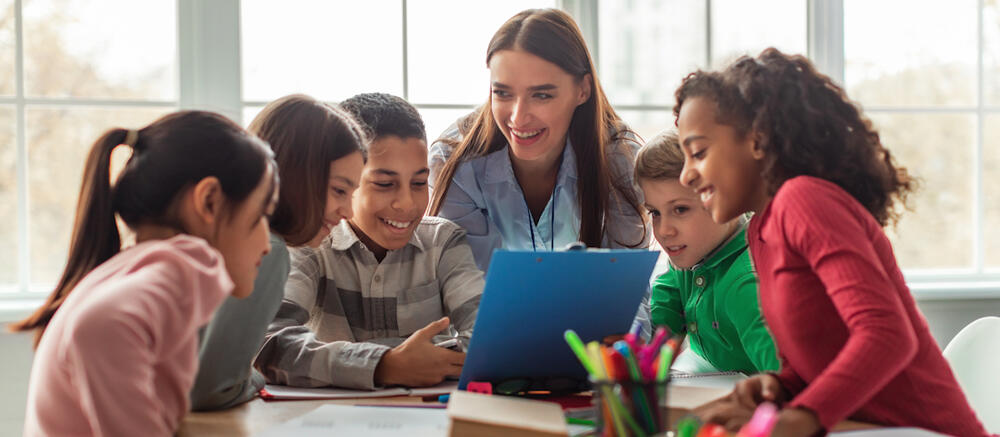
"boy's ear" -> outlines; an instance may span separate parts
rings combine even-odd
[[[592,76],[589,72],[581,79],[580,84],[580,93],[578,97],[577,106],[578,106],[589,100],[592,94]]]
[[[203,223],[210,225],[215,225],[219,220],[223,206],[224,196],[222,191],[220,182],[215,176],[207,177],[198,182],[192,190],[194,213]]]

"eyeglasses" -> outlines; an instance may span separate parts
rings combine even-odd
[[[580,392],[588,389],[588,383],[584,380],[565,377],[549,377],[545,378],[510,378],[493,385],[493,390],[494,394],[517,396],[547,396],[551,395],[558,396]]]

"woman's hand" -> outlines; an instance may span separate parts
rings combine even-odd
[[[448,349],[435,346],[432,342],[432,338],[449,326],[449,319],[444,317],[415,332],[400,345],[386,352],[382,357],[375,370],[375,383],[379,385],[400,385],[412,387],[422,387],[435,385],[442,382],[448,376],[456,377],[460,376],[465,357],[465,353],[453,351]]]

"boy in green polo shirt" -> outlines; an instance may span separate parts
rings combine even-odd
[[[651,215],[654,235],[670,260],[670,270],[655,280],[652,288],[651,317],[653,325],[667,325],[674,333],[687,333],[692,350],[720,371],[738,371],[749,374],[779,370],[779,363],[771,336],[760,313],[757,291],[757,279],[752,266],[745,237],[746,219],[740,218],[721,225],[714,222],[694,191],[681,185],[679,179],[685,161],[675,131],[671,130],[660,134],[647,143],[638,154],[635,167],[635,177],[644,193],[646,207]]]

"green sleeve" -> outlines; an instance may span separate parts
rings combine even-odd
[[[739,276],[728,288],[729,292],[727,297],[726,312],[737,331],[743,348],[747,356],[759,372],[778,371],[780,366],[773,341],[760,310],[756,276],[750,271]]]
[[[655,280],[652,286],[651,292],[650,317],[653,326],[667,325],[673,334],[678,334],[684,332],[686,322],[683,313],[683,304],[677,282],[672,273],[669,271]]]

